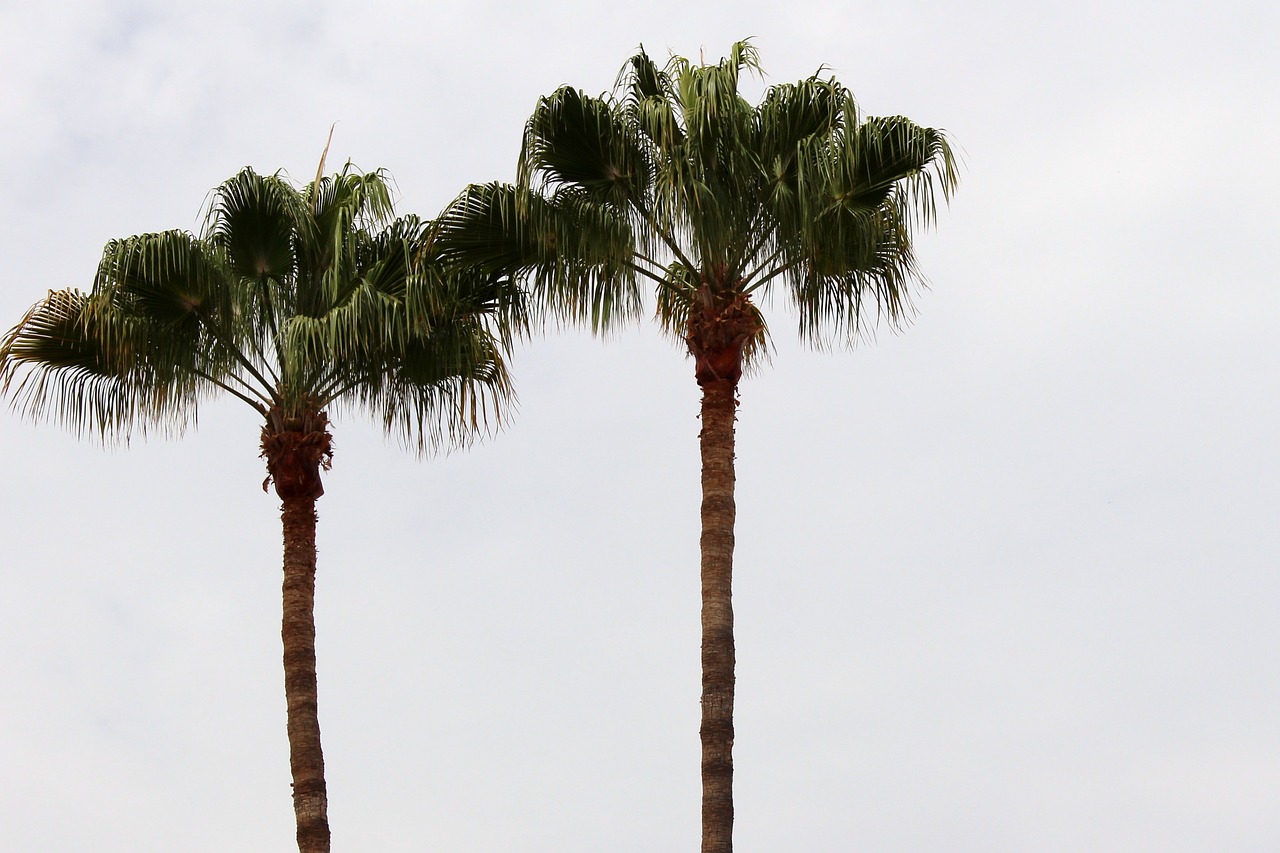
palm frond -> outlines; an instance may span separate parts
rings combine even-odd
[[[293,275],[295,268],[295,233],[301,216],[292,188],[279,176],[263,177],[246,168],[216,189],[206,220],[205,233],[226,257],[236,274],[248,280],[281,280]]]
[[[148,358],[153,343],[145,320],[128,314],[103,298],[73,290],[51,291],[44,300],[32,307],[0,343],[0,386],[21,413],[33,419],[56,419],[77,434],[94,433],[105,439],[123,437],[135,425],[144,430],[154,425],[178,431],[195,417],[198,377],[177,372]]]
[[[640,297],[631,265],[632,247],[630,223],[614,206],[600,204],[584,189],[566,185],[549,197],[498,183],[470,187],[440,216],[436,246],[444,260],[456,266],[527,279],[535,314],[590,321],[595,328],[606,329],[616,322],[634,318],[640,310]]]
[[[636,197],[649,180],[650,165],[644,152],[617,115],[611,101],[588,96],[573,87],[562,87],[550,96],[541,98],[527,125],[521,157],[521,179],[524,184],[535,171],[551,189],[567,184],[580,187],[602,202],[623,205],[628,198]]]

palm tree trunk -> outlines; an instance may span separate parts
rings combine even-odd
[[[702,785],[702,853],[731,853],[733,817],[732,764],[735,651],[731,591],[735,515],[734,428],[737,380],[702,381],[700,449],[702,465],[701,550],[702,697],[701,701]]]
[[[330,853],[330,834],[327,816],[327,795],[318,719],[314,610],[316,555],[315,539],[316,527],[315,497],[283,497],[282,510],[284,549],[283,615],[282,633],[287,707],[287,724],[299,853]]]

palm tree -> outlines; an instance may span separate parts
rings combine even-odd
[[[853,343],[877,318],[896,324],[909,310],[909,288],[918,277],[912,251],[912,225],[934,221],[936,195],[948,198],[956,183],[955,164],[944,133],[901,118],[863,118],[850,92],[833,79],[810,78],[769,88],[754,108],[738,92],[742,71],[761,72],[754,46],[741,41],[717,65],[695,64],[676,56],[660,69],[642,49],[625,65],[613,93],[594,98],[567,86],[540,100],[526,126],[517,185],[491,184],[470,187],[440,220],[446,256],[525,277],[539,310],[590,323],[598,330],[638,315],[642,282],[654,288],[660,326],[687,347],[701,391],[702,809],[704,853],[725,853],[732,848],[732,756],[735,654],[731,586],[735,515],[734,422],[739,378],[767,353],[767,326],[757,303],[780,289],[799,312],[801,338],[820,345],[835,337]]]
[[[511,391],[502,356],[505,319],[517,304],[508,279],[443,267],[428,224],[414,217],[394,218],[388,177],[381,171],[362,175],[349,166],[299,189],[281,175],[261,176],[246,168],[214,191],[202,236],[174,230],[109,242],[91,291],[51,291],[0,342],[0,387],[31,417],[49,416],[105,438],[156,427],[178,430],[195,420],[199,401],[224,393],[248,405],[262,417],[261,452],[282,508],[284,564],[282,633],[288,734],[299,851],[310,853],[330,850],[326,787],[317,713],[314,602],[316,501],[323,493],[321,474],[333,458],[328,412],[335,407],[364,408],[379,414],[385,427],[422,450],[444,441],[462,441],[499,416]]]

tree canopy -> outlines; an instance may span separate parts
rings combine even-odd
[[[498,416],[511,391],[503,359],[504,337],[519,309],[519,295],[505,277],[452,268],[439,257],[430,223],[413,216],[394,218],[389,180],[384,172],[361,173],[349,166],[300,189],[281,174],[260,175],[247,168],[214,190],[201,235],[175,230],[118,239],[107,244],[91,290],[52,290],[0,342],[0,380],[23,411],[34,417],[52,416],[75,429],[110,437],[155,427],[178,431],[195,419],[200,401],[224,392],[253,407],[278,430],[331,406],[367,408],[379,415],[385,427],[420,448],[465,438]]]

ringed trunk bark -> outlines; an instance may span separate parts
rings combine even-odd
[[[297,827],[296,838],[300,853],[330,853],[330,833],[327,816],[327,794],[318,718],[314,609],[316,557],[315,536],[317,519],[314,496],[283,497],[282,516],[284,544],[283,615],[282,632],[287,719],[294,806]]]
[[[737,378],[700,381],[702,388],[700,445],[702,469],[701,539],[702,713],[700,732],[702,748],[702,853],[732,853],[733,802],[732,765],[735,653],[731,593],[735,516],[734,428]]]
[[[282,639],[288,733],[297,842],[300,853],[330,853],[330,833],[327,815],[327,795],[318,714],[314,610],[316,562],[316,500],[324,493],[320,471],[328,468],[333,449],[325,412],[311,410],[291,419],[274,409],[260,439],[269,474],[263,489],[273,482],[282,503],[284,558]]]

